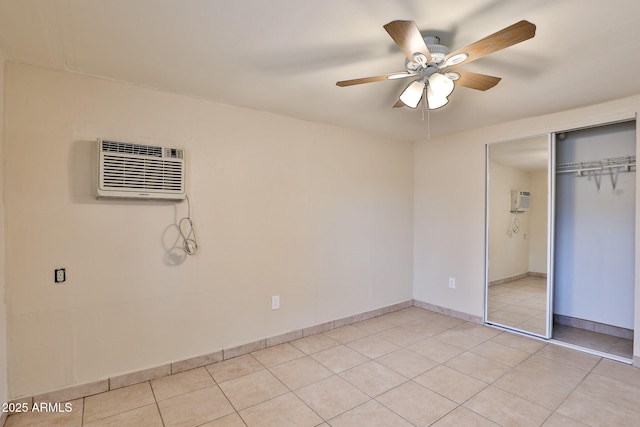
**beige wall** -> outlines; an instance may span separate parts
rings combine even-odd
[[[4,68],[5,60],[1,53],[0,56],[0,403],[6,402],[8,398],[7,375],[7,313],[5,299],[5,216],[4,193],[4,146],[3,117],[4,95]]]
[[[175,361],[412,299],[413,175],[413,145],[362,133],[98,79],[8,62],[6,67],[5,122],[7,254],[6,278],[9,315],[9,394],[14,397],[60,388]],[[188,191],[200,246],[198,255],[181,260],[179,252],[170,250],[177,238],[176,221],[187,214],[186,204],[95,200],[95,139],[100,137],[184,147],[188,156]],[[52,282],[55,267],[67,268],[67,283],[57,285]],[[281,296],[281,310],[271,311],[271,295]]]
[[[489,240],[488,255],[490,262],[488,277],[489,281],[505,279],[524,274],[529,273],[531,211],[516,213],[510,211],[511,190],[531,191],[531,173],[508,166],[492,162],[489,162],[490,183],[489,188]],[[519,222],[518,231],[514,233],[513,228],[515,219]]]
[[[640,97],[636,96],[604,104],[512,122],[416,143],[414,163],[415,175],[414,219],[414,298],[434,304],[477,316],[483,316],[484,298],[484,152],[486,143],[504,141],[634,117],[640,106]],[[638,270],[640,251],[640,239],[636,239],[635,331],[636,335],[634,353],[636,357],[640,356],[640,275]],[[457,277],[457,289],[448,289],[446,277]],[[639,229],[640,209],[636,208],[636,233]],[[636,196],[636,203],[640,202],[640,197]]]
[[[489,253],[490,267],[488,273],[488,281],[504,279],[531,272],[538,273],[545,273],[547,260],[547,207],[548,203],[547,170],[533,171],[528,171],[496,163],[490,161],[489,166],[490,179],[489,184]],[[510,212],[510,202],[511,190],[522,190],[531,192],[531,207],[527,212],[515,213]],[[517,218],[519,232],[513,232],[513,226]]]

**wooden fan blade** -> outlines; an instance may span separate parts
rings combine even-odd
[[[482,74],[474,73],[466,71],[462,71],[454,70],[456,71],[450,71],[457,74],[461,77],[453,82],[457,85],[460,85],[466,87],[483,91],[487,90],[495,86],[500,82],[501,78]]]
[[[456,55],[467,53],[468,57],[462,61],[454,63],[457,65],[473,61],[487,55],[506,48],[531,38],[535,35],[536,26],[528,21],[523,20],[467,46],[450,53],[445,58],[445,65],[447,60]]]
[[[403,78],[417,76],[413,73],[403,72],[397,72],[383,75],[361,78],[349,80],[342,81],[338,81],[335,85],[342,87],[361,84],[380,81],[384,80],[395,79],[399,79]]]
[[[404,107],[405,105],[399,98],[393,106],[393,108],[395,108]]]
[[[400,48],[408,60],[415,63],[414,53],[422,53],[426,58],[427,63],[431,61],[431,55],[417,26],[414,21],[409,21],[395,20],[383,26],[394,41]]]

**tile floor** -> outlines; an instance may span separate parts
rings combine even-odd
[[[554,324],[553,329],[553,339],[580,346],[629,359],[632,359],[633,351],[633,340],[626,339],[573,327],[560,324]]]
[[[70,413],[30,413],[10,415],[5,426],[89,426],[137,426],[279,426],[464,426],[584,426],[630,426],[640,424],[640,369],[625,364],[413,307],[382,316],[188,371],[72,401],[73,409]]]
[[[528,276],[520,279],[497,285],[489,285],[488,300],[488,320],[494,323],[527,331],[537,334],[544,335],[546,331],[546,323],[547,319],[546,310],[547,299],[546,294],[546,279],[533,276]]]
[[[489,286],[488,305],[488,320],[493,323],[515,328],[538,334],[544,335],[546,326],[546,279],[532,276],[497,285]],[[559,324],[554,324],[552,333],[553,339],[564,342],[630,359],[633,353],[633,341]]]

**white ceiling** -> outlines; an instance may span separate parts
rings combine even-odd
[[[456,0],[445,2],[419,0],[0,0],[0,52],[12,60],[99,76],[312,121],[365,130],[398,139],[413,140],[426,138],[427,127],[420,109],[391,108],[407,81],[386,81],[341,88],[334,82],[403,70],[404,57],[382,26],[395,19],[415,20],[423,35],[435,34],[454,51],[525,18],[538,26],[534,38],[460,67],[463,69],[504,78],[495,88],[485,92],[459,87],[452,93],[448,106],[430,113],[430,128],[432,136],[588,105],[640,93],[640,2],[636,0]]]
[[[549,153],[549,138],[545,135],[541,135],[528,138],[510,141],[493,143],[489,145],[490,155],[491,162],[497,163],[517,169],[529,172],[548,169]]]

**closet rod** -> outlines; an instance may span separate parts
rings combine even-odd
[[[581,162],[561,163],[556,165],[556,173],[577,173],[581,176],[583,172],[595,171],[618,168],[623,168],[627,171],[631,171],[632,166],[635,170],[636,162],[636,156],[624,156],[626,157],[621,157],[605,159],[598,161]]]

